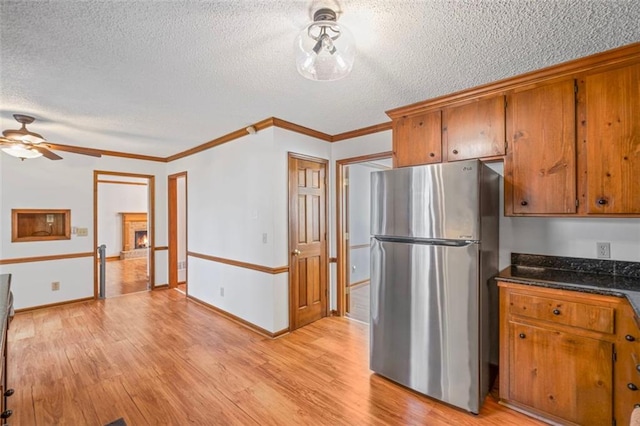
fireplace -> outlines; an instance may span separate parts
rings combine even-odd
[[[148,245],[147,230],[136,230],[134,236],[134,242],[135,244],[134,249],[148,248],[147,247]]]
[[[122,218],[122,250],[120,254],[120,259],[127,259],[147,256],[149,244],[147,226],[147,213],[136,213],[122,212],[120,214]]]

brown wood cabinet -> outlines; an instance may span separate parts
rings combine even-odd
[[[640,216],[640,56],[640,42],[634,44],[493,83],[388,111],[393,121],[394,167],[477,158],[505,158],[505,215],[562,216],[568,215],[585,216]],[[503,130],[506,135],[507,149],[500,143]],[[504,109],[505,96],[507,100],[506,117]]]
[[[441,111],[433,111],[428,113],[398,119],[393,121],[393,161],[394,167],[401,167],[435,163],[440,163],[442,159],[441,128]]]
[[[576,180],[575,84],[573,78],[555,83],[515,91],[509,96],[507,111],[507,138],[509,146],[509,153],[505,163],[505,213],[510,214],[560,214],[575,213],[577,208]]]
[[[595,425],[628,424],[635,404],[640,403],[640,371],[636,368],[640,362],[640,334],[631,306],[623,298],[509,283],[498,281],[500,288],[500,399],[508,406],[565,424]]]
[[[586,128],[586,167],[587,171],[586,208],[588,214],[636,214],[640,213],[640,64],[624,67],[586,76],[585,80]]]
[[[443,110],[443,149],[446,153],[446,159],[448,162],[479,158],[505,155],[505,96],[497,96],[486,99],[474,100],[473,102],[447,108]]]
[[[511,321],[509,325],[510,362],[511,366],[509,393],[509,399],[516,402],[577,424],[586,425],[604,425],[611,424],[612,414],[612,368],[613,343],[582,336],[568,332],[559,331],[545,325],[538,327]]]

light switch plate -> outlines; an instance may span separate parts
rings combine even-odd
[[[79,227],[75,230],[77,231],[76,235],[79,236],[88,236],[88,228],[81,228]]]

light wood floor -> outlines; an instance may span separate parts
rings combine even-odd
[[[106,262],[106,275],[105,292],[106,297],[112,297],[147,290],[149,281],[147,267],[147,258],[136,258],[110,261]]]
[[[9,357],[8,380],[17,393],[9,399],[9,408],[14,409],[11,425],[102,425],[121,417],[130,425],[300,425],[536,425],[540,423],[499,405],[489,396],[478,416],[454,409],[395,385],[368,371],[368,325],[343,318],[326,318],[274,340],[263,337],[214,313],[173,290],[160,290],[16,314],[9,330]]]

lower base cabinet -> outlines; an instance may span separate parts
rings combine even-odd
[[[623,298],[500,282],[500,399],[505,405],[557,423],[571,425],[628,425],[634,405],[640,403],[640,330],[635,322],[633,310]]]

